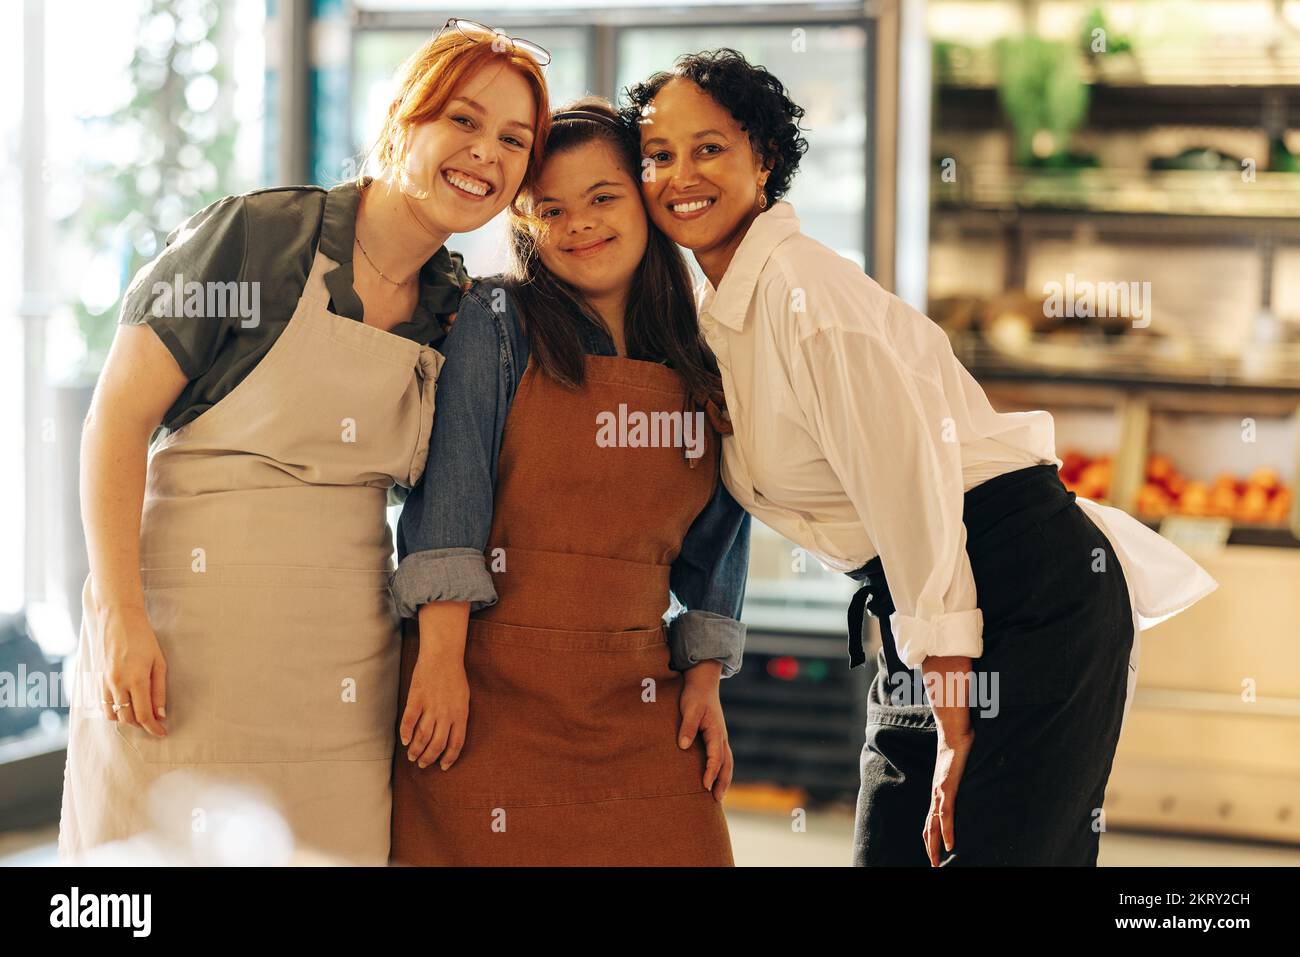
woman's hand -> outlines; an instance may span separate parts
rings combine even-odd
[[[457,313],[455,312],[446,315],[440,321],[444,334],[449,333],[455,321]],[[461,288],[462,296],[467,293],[473,286],[475,281],[472,279],[467,279],[462,283]]]
[[[734,759],[729,743],[719,692],[722,663],[714,658],[697,663],[684,673],[684,685],[679,704],[682,719],[678,744],[683,749],[690,748],[698,731],[704,735],[707,760],[703,781],[704,788],[712,790],[715,801],[721,801],[730,785],[734,767]]]
[[[98,624],[98,641],[90,646],[101,655],[94,663],[100,675],[98,685],[103,715],[165,737],[166,664],[147,614],[141,574],[140,538],[149,438],[189,381],[157,333],[146,324],[118,325],[109,354],[101,372],[82,431],[79,485],[90,575],[90,599]],[[124,705],[115,714],[112,704]]]
[[[970,720],[969,709],[972,703],[969,699],[971,658],[962,656],[929,656],[924,660],[922,669],[932,710],[936,716],[937,736],[937,752],[929,812],[923,828],[923,838],[931,864],[936,867],[940,865],[940,840],[949,853],[955,847],[955,809],[958,787],[973,744],[974,735]]]
[[[464,745],[469,711],[469,688],[464,663],[469,610],[469,602],[438,601],[420,606],[418,613],[419,648],[405,707],[399,727],[400,740],[407,749],[408,759],[425,768],[441,759],[440,768],[447,771],[458,758]]]
[[[102,607],[99,611],[103,656],[103,669],[101,673],[102,708],[106,718],[144,729],[155,736],[164,737],[167,733],[162,721],[166,713],[166,663],[155,634],[142,605]],[[126,706],[114,711],[113,704]]]
[[[469,687],[462,656],[436,654],[422,647],[416,663],[399,731],[402,743],[407,747],[408,759],[414,761],[423,769],[437,762],[443,771],[448,770],[458,758],[464,745],[469,706]]]

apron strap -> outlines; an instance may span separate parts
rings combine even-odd
[[[848,646],[851,669],[862,665],[866,660],[862,637],[867,602],[874,596],[869,592],[870,585],[861,585],[854,594],[849,605],[847,616]]]

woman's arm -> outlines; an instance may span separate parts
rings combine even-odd
[[[484,557],[491,526],[498,458],[505,422],[517,377],[513,364],[516,360],[508,330],[509,315],[498,317],[476,296],[468,295],[462,300],[457,321],[441,347],[445,357],[436,386],[436,407],[426,470],[407,496],[397,527],[398,566],[392,578],[392,590],[401,617],[416,617],[419,607],[434,601],[469,601],[473,611],[494,604],[497,597]]]
[[[436,410],[426,470],[408,496],[399,520],[397,541],[399,564],[392,580],[392,590],[400,615],[419,618],[418,658],[398,731],[409,758],[423,768],[437,761],[444,771],[453,765],[464,744],[470,696],[464,669],[464,655],[469,612],[495,603],[497,596],[484,556],[491,528],[497,459],[514,385],[506,317],[497,316],[475,296],[466,296],[443,346],[445,358],[436,387]]]
[[[908,367],[886,339],[871,333],[832,327],[815,332],[801,340],[794,384],[817,436],[821,452],[835,472],[882,561],[896,610],[890,620],[900,660],[916,669],[931,655],[979,656],[982,652],[982,619],[966,546],[961,450],[955,434],[955,422],[937,378]]]
[[[933,865],[938,867],[940,838],[950,851],[955,844],[954,813],[957,790],[973,740],[968,701],[946,701],[939,692],[946,688],[968,688],[973,658],[982,655],[982,619],[966,547],[961,450],[940,380],[927,369],[911,369],[883,336],[830,324],[799,338],[793,383],[818,438],[822,454],[834,470],[880,556],[896,609],[889,622],[899,658],[911,668],[922,668],[938,728],[936,766],[930,815],[922,823],[922,837]],[[930,321],[919,314],[900,316],[898,322]],[[908,310],[902,301],[892,297],[889,308]]]
[[[80,496],[91,578],[91,593],[100,625],[102,700],[132,704],[120,712],[120,719],[164,736],[166,666],[146,613],[140,569],[140,534],[149,438],[188,381],[173,356],[153,330],[141,325],[120,325],[117,331],[84,423],[81,446]],[[110,706],[104,704],[105,717],[115,718]]]
[[[116,719],[165,735],[166,665],[146,614],[140,570],[140,534],[149,437],[177,403],[189,381],[207,371],[229,332],[233,317],[179,315],[174,308],[175,282],[241,280],[247,238],[243,198],[227,196],[193,215],[169,234],[162,252],[137,272],[126,290],[114,340],[93,396],[82,437],[80,490],[93,600],[101,630],[89,651],[102,655],[95,668],[101,673],[102,700],[130,704]],[[104,705],[105,717],[116,718],[109,705]]]
[[[738,504],[719,478],[710,502],[694,520],[683,541],[681,551],[671,567],[670,588],[686,610],[672,620],[669,627],[669,641],[673,668],[684,671],[706,660],[719,660],[721,677],[729,677],[740,671],[746,627],[738,620],[744,597],[748,568],[751,517]]]
[[[689,748],[698,732],[703,734],[707,758],[702,784],[721,802],[731,782],[734,766],[719,691],[721,677],[733,675],[740,669],[746,628],[739,620],[747,576],[751,518],[734,500],[719,477],[711,501],[690,526],[670,573],[670,585],[678,600],[687,608],[668,625],[672,667],[685,671],[684,686],[679,705],[682,719],[678,735],[679,747]]]

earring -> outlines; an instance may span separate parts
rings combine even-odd
[[[760,190],[758,200],[758,205],[761,210],[766,208],[768,204],[768,200],[766,192],[760,186]]]

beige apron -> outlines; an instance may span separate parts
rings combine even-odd
[[[235,389],[194,421],[162,438],[150,451],[142,516],[141,562],[146,608],[168,666],[166,738],[103,717],[95,674],[103,657],[92,584],[87,578],[76,682],[89,690],[74,694],[59,842],[61,859],[151,828],[155,833],[188,834],[203,815],[191,800],[167,802],[151,784],[168,772],[185,768],[219,789],[233,783],[275,806],[293,832],[295,847],[363,863],[385,863],[389,851],[391,761],[395,738],[400,623],[389,590],[393,540],[385,518],[388,487],[413,485],[425,468],[441,354],[410,339],[329,312],[324,276],[338,265],[318,252],[292,319],[265,356]]]

